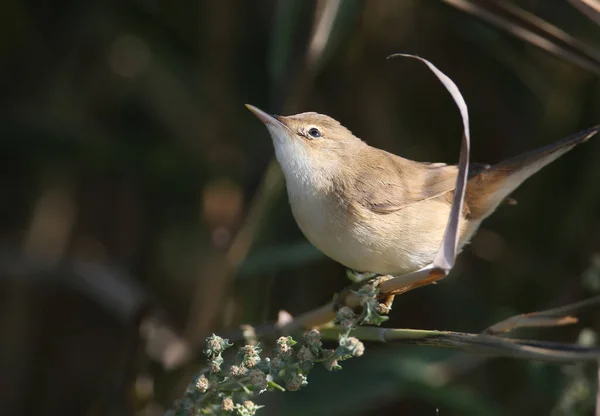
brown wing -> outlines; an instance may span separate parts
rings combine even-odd
[[[377,160],[381,162],[377,165],[361,166],[361,174],[356,180],[354,188],[357,201],[363,206],[376,213],[386,214],[398,211],[408,206],[443,195],[454,189],[458,170],[456,166],[450,166],[440,163],[424,163],[411,161],[383,151],[377,158],[366,158],[362,160]]]
[[[379,153],[376,157],[364,157],[359,159],[362,173],[356,180],[354,187],[358,202],[363,206],[374,212],[384,214],[395,212],[412,205],[447,194],[455,189],[458,170],[457,166],[435,163],[415,162],[378,149],[370,148]],[[470,167],[469,177],[473,178],[488,169],[491,165],[472,163]],[[379,161],[377,165],[372,164],[373,159]],[[451,193],[447,199],[451,202]]]

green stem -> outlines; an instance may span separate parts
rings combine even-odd
[[[269,381],[268,384],[268,386],[283,392],[287,391],[286,390],[286,389],[277,383],[273,382],[274,381]]]

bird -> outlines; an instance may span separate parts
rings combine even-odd
[[[294,219],[305,237],[322,253],[356,273],[398,276],[419,270],[431,263],[442,242],[452,203],[458,170],[457,166],[445,164],[413,161],[367,144],[336,120],[324,114],[309,112],[286,116],[273,115],[246,103],[247,108],[266,126],[274,146],[276,159],[284,175],[288,197]],[[472,164],[469,171],[463,207],[458,228],[458,247],[459,251],[469,242],[480,226],[499,206],[508,200],[510,194],[528,178],[578,145],[588,140],[600,130],[600,126],[595,126],[543,147],[529,151],[494,165]]]

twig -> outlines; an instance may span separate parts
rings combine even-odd
[[[401,344],[425,346],[431,347],[457,349],[474,353],[503,357],[508,357],[553,362],[567,362],[594,361],[600,359],[600,349],[581,346],[573,344],[503,338],[495,335],[464,333],[460,332],[429,330],[401,329],[370,327],[359,327],[352,331],[352,335],[363,341],[368,341],[386,343],[392,342]],[[336,339],[343,330],[338,326],[320,329],[324,339]]]
[[[567,315],[589,307],[600,304],[600,295],[592,298],[565,306],[532,313],[517,315],[509,318],[486,329],[483,333],[492,334],[497,334],[509,332],[519,328],[530,327],[540,327],[559,326],[573,324],[577,322],[577,318]]]
[[[561,361],[596,360],[600,359],[600,349],[592,349],[576,345],[504,338],[489,330],[502,327],[506,329],[502,334],[518,328],[536,326],[555,326],[557,321],[563,320],[566,324],[576,322],[573,317],[568,323],[562,314],[571,313],[600,304],[600,295],[586,300],[556,308],[514,316],[490,327],[480,334],[463,333],[450,331],[418,330],[412,329],[395,329],[371,327],[360,327],[353,331],[353,335],[364,341],[388,342],[393,341],[408,344],[447,348],[452,348],[495,356],[505,356],[552,361]],[[288,333],[329,323],[335,318],[332,302],[299,317],[284,326],[273,325],[256,329],[258,336],[267,336],[279,333]],[[321,333],[327,338],[333,339],[339,335],[340,329],[334,326],[320,326]],[[235,334],[227,334],[234,341],[242,338],[240,331]],[[358,297],[354,294],[347,297],[352,301],[346,303],[351,305],[358,301]],[[529,325],[529,317],[534,317],[536,325]],[[545,320],[537,319],[541,317],[552,317],[553,319]]]

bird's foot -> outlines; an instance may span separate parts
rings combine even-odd
[[[350,269],[346,269],[346,274],[349,279],[350,280],[355,283],[364,282],[368,280],[372,279],[380,275],[376,273],[364,272],[359,272],[355,270]]]
[[[343,289],[334,301],[334,308],[337,312],[345,303],[346,297],[351,293],[355,293],[366,285],[371,284],[378,285],[382,282],[394,277],[390,275],[383,275],[376,273],[362,273],[349,269],[346,271],[348,278],[354,283]],[[392,305],[395,295],[393,294],[385,297],[384,302],[379,304],[379,312],[383,314],[388,314],[391,310]]]
[[[353,283],[345,288],[338,294],[334,300],[334,310],[337,311],[346,304],[346,299],[349,294],[357,291],[364,286],[368,284],[372,281],[379,277],[379,275],[375,273],[362,273],[349,269],[347,269],[346,273],[348,277]]]
[[[384,298],[383,302],[379,304],[379,312],[382,314],[387,315],[391,311],[394,299],[395,299],[395,294],[389,294]],[[392,278],[394,277],[390,275],[379,275],[377,278],[377,285],[381,284],[383,282]]]

